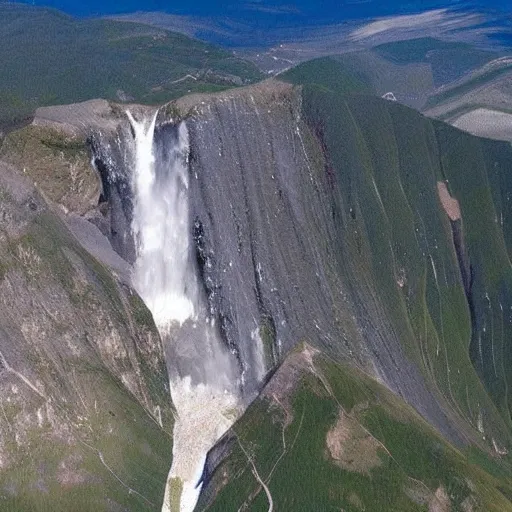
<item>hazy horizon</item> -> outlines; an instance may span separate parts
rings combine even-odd
[[[193,4],[182,0],[172,3],[162,0],[122,0],[92,0],[87,2],[74,0],[34,0],[21,3],[44,7],[50,7],[58,9],[75,16],[97,16],[129,13],[139,11],[159,11],[175,14],[197,16],[224,16],[236,19],[252,21],[257,24],[258,20],[272,21],[280,24],[295,23],[314,24],[338,22],[346,20],[416,13],[436,8],[477,9],[510,11],[511,7],[500,0],[474,0],[468,1],[444,0],[412,0],[406,3],[395,0],[384,3],[374,0],[363,2],[351,0],[344,0],[340,3],[333,0],[325,0],[317,2],[310,0],[300,0],[292,2],[263,0],[243,3],[233,1],[225,2],[199,0]]]

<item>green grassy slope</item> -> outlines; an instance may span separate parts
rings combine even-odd
[[[508,76],[512,68],[512,64],[508,64],[476,74],[463,81],[436,94],[429,98],[426,108],[432,108],[447,103],[475,90],[491,84],[497,80]],[[464,112],[464,106],[466,110],[471,110],[471,107],[475,108],[481,105],[463,105],[457,107],[457,112],[455,109],[444,115],[446,116]],[[481,106],[485,107],[485,98],[482,98]],[[505,105],[504,110],[507,111],[509,110]]]
[[[427,96],[433,88],[433,79],[431,69],[421,61],[397,62],[386,59],[373,51],[361,51],[316,59],[301,64],[280,76],[284,80],[300,84],[309,83],[314,76],[314,82],[339,93],[350,93],[382,95],[391,91],[404,103],[417,107],[422,105]]]
[[[269,506],[269,499],[258,478],[267,486],[275,510],[321,511],[342,510],[348,512],[365,510],[392,511],[463,510],[512,511],[512,504],[505,496],[512,488],[512,471],[509,466],[476,450],[469,455],[456,450],[444,440],[410,408],[385,388],[362,373],[336,363],[321,354],[313,355],[312,365],[300,350],[312,350],[301,346],[286,362],[270,382],[267,393],[257,400],[230,432],[230,455],[216,471],[196,510],[224,511],[229,510],[267,511]],[[472,459],[486,465],[488,472],[483,471]]]
[[[387,59],[400,64],[405,64],[422,62],[427,63],[431,66],[435,85],[437,87],[450,82],[459,78],[469,71],[477,68],[499,56],[496,52],[480,50],[471,45],[466,43],[443,41],[428,37],[416,39],[386,43],[373,48],[374,52]]]
[[[326,57],[312,60],[301,64],[293,68],[282,75],[285,80],[298,84],[307,83],[314,77],[315,82],[323,87],[340,94],[357,92],[371,94],[375,92],[372,82],[372,75],[370,70],[357,65],[358,57],[351,55],[348,57]]]
[[[330,162],[335,170],[336,188],[332,203],[339,209],[340,225],[344,240],[344,259],[352,263],[346,265],[347,275],[363,304],[376,303],[391,323],[388,330],[399,339],[409,357],[416,361],[442,398],[456,414],[475,427],[481,417],[504,439],[510,439],[510,404],[507,391],[512,374],[507,343],[512,334],[507,312],[512,304],[510,292],[511,269],[502,227],[493,199],[504,191],[497,188],[500,177],[509,175],[512,162],[512,152],[509,145],[483,141],[443,124],[431,122],[415,112],[393,103],[362,96],[344,97],[307,86],[304,90],[304,109],[310,124],[324,141]],[[444,180],[462,208],[462,221],[451,222],[442,208],[437,194],[436,183]],[[456,246],[468,260],[461,266]],[[494,186],[489,182],[492,173]]]
[[[430,106],[446,101],[501,76],[509,68],[491,70],[460,83],[456,81],[467,74],[500,57],[500,53],[481,50],[469,44],[448,42],[430,38],[420,38],[383,44],[369,50],[359,51],[317,59],[303,63],[281,75],[285,80],[302,84],[313,81],[338,92],[370,93],[380,95],[392,91],[399,102],[417,108],[422,108],[426,104]],[[430,97],[441,86],[449,87],[452,82],[456,83],[453,88],[445,89],[437,95]]]
[[[362,95],[344,95],[329,90],[325,82],[315,85],[316,78],[310,75],[311,84],[303,87],[303,111],[309,125],[321,140],[334,174],[333,208],[337,209],[344,241],[343,248],[345,271],[363,303],[376,302],[383,307],[402,346],[430,378],[432,385],[464,420],[475,426],[481,416],[508,438],[511,424],[508,388],[512,377],[510,355],[511,324],[508,312],[512,305],[510,255],[510,178],[512,163],[512,150],[508,144],[479,139],[439,122],[434,122],[403,106]],[[462,219],[452,223],[441,206],[435,185],[446,180],[450,192],[460,203]],[[498,410],[502,419],[497,421]]]
[[[2,66],[0,77],[0,125],[30,114],[36,106],[76,102],[97,97],[152,103],[167,101],[190,92],[214,91],[238,84],[248,83],[262,77],[254,65],[234,57],[231,53],[181,35],[142,25],[97,19],[77,20],[55,10],[36,8],[28,5],[1,3],[0,8],[0,59]],[[177,81],[189,74],[197,78]]]

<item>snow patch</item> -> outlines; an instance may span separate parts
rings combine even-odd
[[[197,502],[201,488],[198,483],[202,473],[207,453],[213,445],[230,427],[241,411],[238,405],[238,398],[226,391],[201,384],[194,386],[189,376],[172,383],[171,395],[178,414],[174,428],[173,463],[169,474],[162,512],[178,512],[169,508],[170,479],[179,478],[183,483],[179,512],[192,512]]]

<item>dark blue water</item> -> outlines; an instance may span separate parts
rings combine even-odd
[[[273,25],[280,26],[297,23],[312,24],[331,23],[345,20],[414,13],[436,8],[446,7],[457,8],[496,9],[512,12],[512,3],[501,0],[471,0],[467,1],[449,0],[410,0],[405,2],[394,0],[281,0],[261,0],[244,2],[211,0],[64,0],[34,0],[26,3],[43,6],[51,6],[77,16],[90,16],[141,11],[161,11],[177,14],[208,16],[226,16],[259,25],[267,24],[268,29]]]

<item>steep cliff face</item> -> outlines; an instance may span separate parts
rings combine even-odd
[[[56,204],[46,202],[23,171],[1,160],[0,169],[0,403],[0,508],[7,510],[155,510],[161,507],[172,447],[172,411],[162,345],[149,311],[136,293],[82,247],[57,214]],[[60,183],[60,176],[53,175],[46,159],[34,163],[42,174],[43,189]],[[73,204],[80,206],[86,198],[80,198],[80,191],[68,190],[62,197],[69,199],[74,192]],[[95,184],[96,178],[89,166],[88,181]],[[44,134],[43,143],[54,132]],[[29,128],[29,136],[34,137],[34,128]],[[53,162],[62,161],[57,155]]]
[[[371,200],[377,186],[370,175],[360,186],[367,199],[359,203],[348,173],[360,181],[363,153],[357,139],[358,126],[346,126],[352,122],[349,112],[340,111],[336,119],[330,117],[342,130],[332,149],[346,152],[340,161],[347,169],[337,169],[329,154],[331,141],[325,139],[323,120],[308,119],[299,93],[286,85],[271,83],[241,94],[223,95],[200,104],[187,122],[191,133],[192,215],[200,235],[196,241],[199,267],[212,309],[217,313],[225,342],[238,352],[241,368],[256,388],[287,352],[302,340],[309,340],[338,359],[349,360],[377,376],[412,403],[452,440],[462,441],[450,425],[419,368],[407,353],[406,339],[399,331],[403,316],[392,311],[400,303],[402,291],[398,283],[405,270],[386,258],[389,240],[389,227],[380,226],[383,212]],[[380,146],[387,156],[397,151],[390,140]],[[368,228],[361,224],[360,208],[368,208]],[[433,191],[434,211],[442,222],[444,213],[439,211],[434,187]],[[367,135],[372,144],[381,144],[380,132]],[[391,173],[393,162],[388,162],[374,172]],[[381,238],[382,247],[375,248],[377,261],[372,263],[372,245]],[[263,366],[258,358],[259,342],[263,349]],[[380,102],[367,115],[379,114]],[[380,264],[382,269],[374,273],[373,264]]]
[[[240,94],[223,95],[198,104],[193,114],[187,121],[191,140],[190,184],[191,211],[198,268],[211,310],[217,316],[224,342],[236,352],[240,370],[245,375],[244,392],[250,397],[258,390],[266,375],[299,340],[314,338],[324,346],[331,346],[339,354],[350,355],[362,365],[367,362],[361,336],[352,318],[351,305],[347,302],[343,286],[334,270],[336,257],[332,242],[337,236],[325,198],[325,191],[316,170],[324,162],[321,148],[301,119],[299,98],[286,84],[270,83]]]

